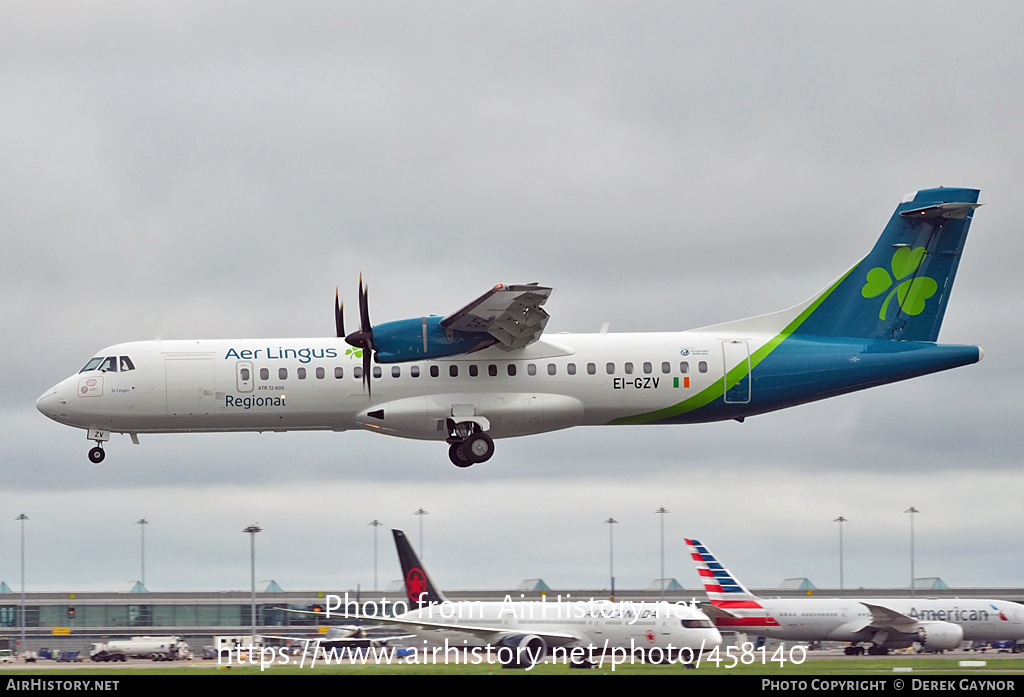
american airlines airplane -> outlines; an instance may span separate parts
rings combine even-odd
[[[328,596],[327,616],[336,615],[352,619],[398,625],[436,645],[461,649],[465,647],[492,647],[493,655],[509,667],[529,667],[549,655],[578,667],[586,667],[606,652],[618,653],[618,659],[651,662],[690,662],[702,652],[710,652],[721,644],[721,635],[709,618],[694,606],[683,603],[636,601],[617,602],[562,598],[552,601],[514,601],[508,597],[502,602],[449,601],[434,585],[402,531],[393,530],[410,610],[391,617],[347,613],[340,596]]]
[[[681,332],[542,335],[549,316],[543,308],[552,289],[534,284],[498,285],[456,313],[372,324],[361,278],[359,288],[360,329],[346,335],[342,308],[335,299],[336,338],[143,341],[110,346],[96,353],[81,370],[48,390],[36,401],[39,410],[54,421],[86,430],[92,463],[102,462],[111,433],[128,433],[135,444],[139,434],[155,433],[364,429],[387,435],[447,442],[451,461],[462,468],[491,458],[495,439],[534,434],[582,425],[679,424],[734,420],[977,362],[983,355],[979,346],[936,344],[979,193],[974,189],[940,188],[913,192],[901,202],[871,252],[831,284],[798,306],[766,315]],[[822,220],[822,244],[828,243],[829,226]]]
[[[871,654],[884,655],[892,648],[906,648],[915,644],[926,650],[945,650],[958,648],[964,640],[987,641],[1024,640],[1024,606],[1016,602],[976,599],[766,599],[755,596],[718,562],[705,545],[695,539],[686,540],[711,605],[706,610],[720,629],[780,639],[811,641],[840,641],[852,643],[845,650],[847,655]]]

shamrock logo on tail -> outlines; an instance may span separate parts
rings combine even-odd
[[[893,287],[883,302],[879,315],[880,320],[885,320],[887,307],[894,294],[901,309],[907,314],[916,316],[925,309],[926,300],[934,295],[938,288],[935,280],[925,276],[911,278],[922,263],[926,251],[924,247],[910,248],[901,246],[893,255],[891,262],[893,277],[884,268],[874,267],[867,274],[865,284],[862,289],[862,296],[866,298],[875,298]]]

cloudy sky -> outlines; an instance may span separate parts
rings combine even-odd
[[[373,588],[373,519],[381,520],[380,584],[400,576],[387,529],[404,527],[415,541],[422,506],[426,560],[436,582],[453,589],[506,588],[539,576],[555,589],[608,586],[608,516],[614,516],[616,586],[643,589],[658,575],[658,507],[666,506],[667,572],[689,589],[698,585],[681,538],[699,536],[750,586],[767,587],[804,575],[821,587],[838,586],[838,516],[845,516],[846,586],[899,587],[909,583],[910,506],[916,506],[916,572],[962,586],[1024,586],[1021,444],[1022,240],[1016,215],[1024,180],[1021,3],[613,2],[12,2],[0,7],[0,119],[3,355],[0,579],[18,588],[18,514],[25,512],[29,590],[125,590],[139,575],[139,517],[148,518],[146,577],[151,590],[236,589],[248,586],[248,523],[260,522],[257,575],[291,590]],[[34,409],[35,398],[110,344],[139,339],[325,336],[334,333],[331,306],[336,285],[354,308],[358,275],[368,278],[374,321],[452,312],[499,281],[553,285],[548,332],[681,330],[792,306],[827,284],[870,248],[898,201],[909,191],[941,185],[979,187],[983,194],[940,339],[984,346],[981,364],[747,420],[698,426],[588,428],[500,442],[493,461],[462,472],[451,465],[443,444],[390,439],[365,432],[144,436],[140,447],[114,435],[102,466],[88,464],[85,434],[49,421]]]

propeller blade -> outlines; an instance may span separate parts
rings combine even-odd
[[[363,385],[369,396],[371,392],[370,373],[374,350],[373,329],[369,319],[368,304],[368,288],[364,286],[361,274],[360,277],[359,290],[360,328],[344,337],[345,341],[352,346],[362,348],[362,377]],[[341,332],[340,310],[337,312],[339,332]]]
[[[360,327],[363,332],[372,332],[372,327],[369,317],[368,304],[368,286],[364,287],[362,277],[360,274],[359,291]]]
[[[372,342],[369,347],[363,349],[363,381],[368,397],[372,396],[372,389],[370,379],[372,344]]]
[[[344,330],[343,307],[343,303],[339,303],[339,296],[338,289],[336,288],[335,311],[336,332],[338,338],[343,338],[347,335]]]

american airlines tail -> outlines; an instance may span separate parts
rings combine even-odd
[[[686,538],[686,543],[690,549],[692,558],[703,581],[706,593],[710,602],[715,606],[761,608],[758,597],[753,594],[744,586],[726,569],[719,563],[706,547],[697,540]]]
[[[393,534],[402,570],[406,593],[411,609],[446,602],[445,596],[434,586],[404,533],[396,529],[392,529]]]

